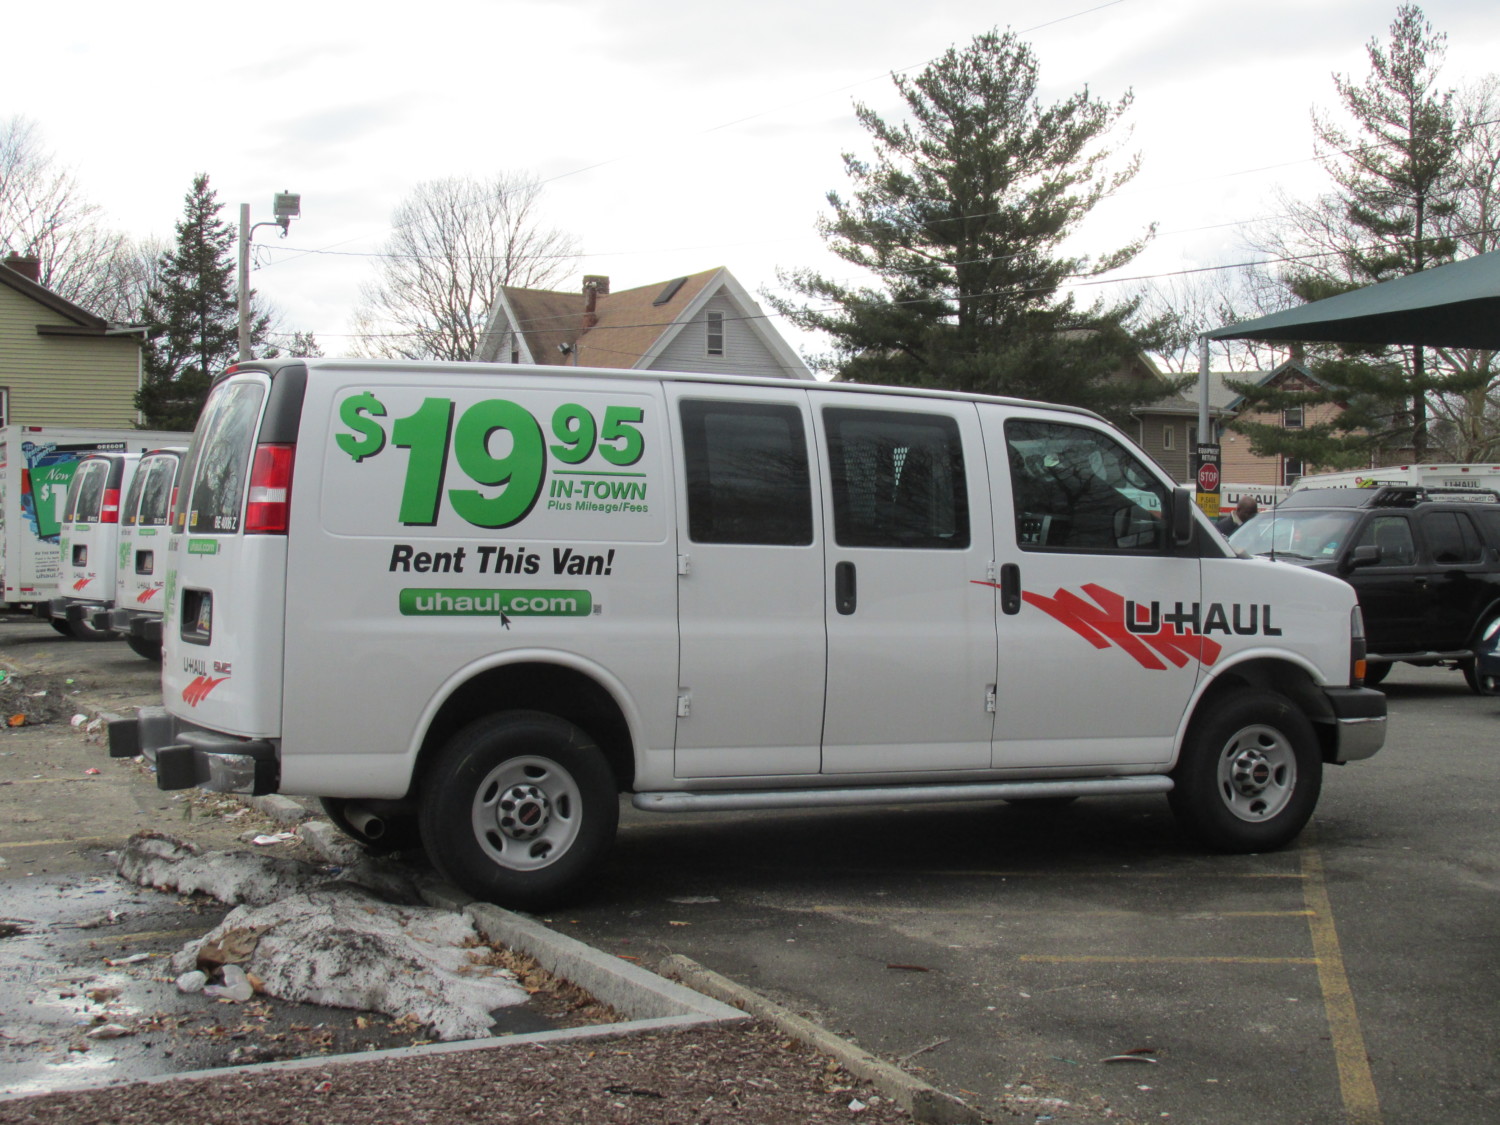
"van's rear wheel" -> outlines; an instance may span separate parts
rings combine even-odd
[[[443,748],[422,782],[421,832],[430,859],[447,878],[472,895],[502,905],[540,910],[573,896],[599,868],[612,842],[618,822],[618,796],[613,774],[596,744],[574,724],[545,713],[519,711],[486,717],[465,727]]]
[[[1174,816],[1188,833],[1215,850],[1238,853],[1273,850],[1293,841],[1313,814],[1321,788],[1322,764],[1316,737],[1309,721],[1288,698],[1274,691],[1250,690],[1208,704],[1210,710],[1194,719],[1173,777],[1176,785],[1168,797]]]
[[[151,641],[133,634],[127,634],[124,639],[132,651],[145,659],[159,663],[162,661],[162,645],[160,641]]]

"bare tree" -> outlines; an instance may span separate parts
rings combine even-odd
[[[5,250],[38,259],[40,284],[83,308],[111,321],[137,320],[161,245],[135,242],[101,225],[101,208],[85,199],[73,175],[59,166],[54,155],[44,147],[36,124],[16,115],[0,123],[0,239]]]
[[[1162,347],[1153,354],[1162,370],[1176,373],[1193,373],[1199,369],[1199,336],[1224,325],[1276,311],[1278,295],[1263,272],[1254,267],[1241,266],[1182,275],[1171,275],[1150,285],[1142,297],[1142,315],[1167,325]],[[1214,370],[1240,372],[1272,366],[1276,361],[1276,350],[1258,341],[1212,340],[1209,359]]]
[[[573,237],[543,224],[538,214],[541,185],[529,175],[502,173],[486,181],[450,178],[420,183],[394,213],[392,234],[381,255],[378,280],[364,287],[362,306],[355,312],[356,353],[394,358],[465,360],[474,358],[489,315],[502,286],[545,287],[566,274],[578,252]]]

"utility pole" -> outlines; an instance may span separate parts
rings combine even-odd
[[[262,226],[280,226],[284,238],[292,218],[300,217],[300,195],[288,192],[276,193],[273,199],[274,220],[250,225],[250,204],[240,204],[238,299],[238,359],[242,362],[251,359],[249,279],[250,245],[254,230]]]

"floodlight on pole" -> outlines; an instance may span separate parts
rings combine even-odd
[[[300,194],[283,191],[274,195],[273,202],[274,220],[250,224],[250,204],[240,204],[238,300],[238,357],[241,362],[251,359],[249,281],[250,245],[254,230],[264,226],[280,226],[283,238],[287,234],[291,219],[300,217]]]

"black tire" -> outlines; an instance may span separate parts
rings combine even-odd
[[[1382,662],[1378,663],[1367,663],[1363,684],[1368,687],[1375,687],[1385,680],[1393,666],[1393,662]]]
[[[430,860],[449,880],[471,895],[504,906],[540,911],[575,898],[597,872],[612,843],[618,823],[618,793],[613,774],[598,747],[581,729],[561,718],[540,712],[514,711],[485,717],[464,728],[442,749],[422,779],[420,817],[422,837]]]
[[[48,618],[49,623],[57,633],[70,638],[74,636],[73,631],[69,622],[55,618]]]
[[[158,663],[162,662],[162,645],[160,641],[153,641],[131,634],[127,634],[124,639],[133,652],[145,659]]]
[[[422,845],[418,818],[414,815],[381,815],[382,830],[379,836],[372,838],[355,826],[347,814],[347,808],[353,802],[343,798],[319,798],[325,815],[339,830],[373,854],[382,855],[419,849]]]
[[[1460,660],[1457,666],[1462,673],[1468,687],[1473,694],[1483,694],[1478,676],[1476,662],[1473,658]]]
[[[1175,787],[1169,795],[1169,803],[1181,828],[1208,848],[1229,853],[1261,852],[1281,848],[1296,838],[1314,811],[1321,790],[1322,764],[1317,738],[1308,719],[1288,698],[1274,691],[1249,689],[1211,702],[1192,722],[1173,776]]]

